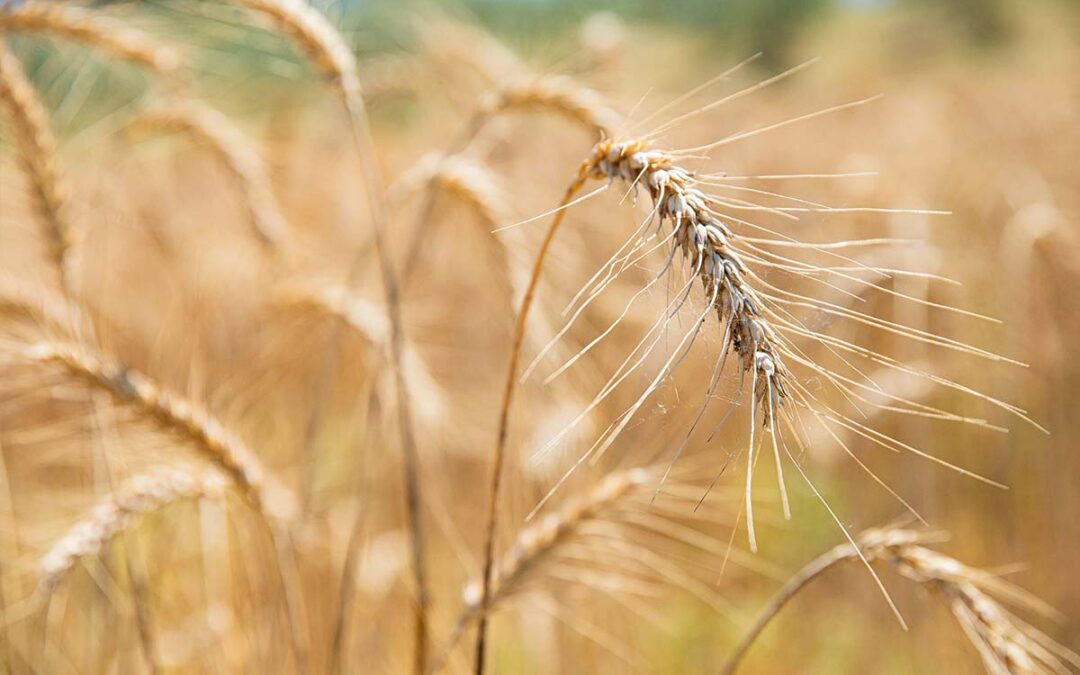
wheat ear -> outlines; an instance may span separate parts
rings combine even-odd
[[[22,355],[30,361],[54,364],[66,370],[70,375],[106,392],[119,401],[133,406],[162,429],[176,434],[188,441],[212,464],[220,469],[259,515],[267,527],[277,555],[278,569],[285,601],[293,647],[300,671],[306,669],[308,654],[308,629],[289,525],[295,514],[295,499],[289,491],[268,476],[257,457],[238,436],[227,428],[199,404],[163,390],[146,376],[84,348],[60,343],[42,342],[26,348]]]
[[[119,401],[132,405],[164,430],[175,433],[187,440],[210,462],[227,475],[240,492],[259,511],[279,521],[291,517],[292,503],[287,491],[269,478],[257,457],[238,436],[228,429],[199,404],[163,390],[159,385],[140,373],[85,348],[55,342],[41,342],[26,348],[22,354],[28,360],[60,366],[70,374],[108,393]]]
[[[41,559],[39,565],[41,573],[37,593],[41,597],[48,597],[82,558],[100,555],[112,539],[121,532],[132,528],[139,518],[180,501],[222,498],[227,483],[220,474],[214,471],[180,467],[159,467],[147,473],[134,476],[94,507],[62,536]]]
[[[69,191],[60,166],[56,140],[49,125],[49,115],[33,87],[27,79],[19,60],[0,41],[0,97],[8,122],[8,127],[18,149],[20,162],[30,183],[38,215],[44,227],[45,239],[48,243],[49,253],[65,293],[70,291],[70,253],[75,243],[75,232],[72,225],[68,201]]]
[[[202,103],[190,101],[184,103],[155,107],[141,112],[128,123],[128,131],[135,133],[182,133],[213,153],[231,175],[241,196],[252,233],[261,246],[271,252],[276,252],[287,227],[280,208],[271,188],[262,159],[240,130],[235,127],[225,115]]]
[[[406,250],[401,277],[401,286],[407,286],[419,266],[424,244],[429,241],[433,222],[437,220],[434,208],[435,191],[446,195],[461,203],[474,213],[487,230],[487,234],[506,222],[509,211],[503,191],[495,174],[481,162],[461,154],[443,157],[433,154],[423,158],[405,175],[397,183],[396,188],[403,192],[410,192],[420,185],[427,185],[427,195]],[[499,257],[509,279],[509,271],[506,252],[499,244]]]
[[[394,379],[403,457],[406,516],[409,528],[416,601],[414,632],[414,673],[424,673],[428,658],[428,610],[429,594],[425,555],[425,537],[421,510],[420,467],[412,410],[403,367],[404,336],[398,281],[391,261],[386,239],[390,221],[381,174],[375,154],[375,147],[358,77],[355,58],[342,37],[317,10],[298,0],[235,0],[240,4],[268,18],[283,32],[289,35],[314,64],[329,78],[347,114],[354,146],[362,167],[376,250],[390,325],[389,367]],[[358,255],[350,266],[348,286],[352,286],[362,261]],[[324,371],[332,365],[329,354],[324,362]],[[337,351],[336,339],[331,351]]]
[[[281,286],[276,295],[278,300],[287,305],[312,308],[320,314],[337,319],[385,356],[390,348],[390,321],[386,313],[379,305],[350,292],[343,285],[325,284],[297,284]],[[424,361],[413,345],[407,342],[402,351],[402,367],[409,392],[422,419],[430,420],[438,418],[443,409],[442,393]]]
[[[1044,613],[1052,613],[1051,609],[1035,597],[990,573],[969,567],[954,559],[925,547],[926,540],[941,536],[902,529],[886,528],[867,531],[858,537],[855,544],[847,543],[838,546],[810,563],[787,582],[729,657],[721,671],[721,675],[732,675],[760,633],[788,602],[812,581],[839,563],[860,558],[874,562],[888,562],[903,576],[941,595],[969,640],[976,649],[988,673],[995,675],[1039,675],[1053,673],[1068,673],[1080,668],[1080,657],[1006,610],[994,597]]]
[[[528,111],[545,111],[562,115],[599,135],[614,133],[620,123],[620,117],[604,103],[602,97],[568,77],[556,75],[530,78],[505,86],[486,98],[479,109],[482,115],[491,116],[504,112],[517,110]]]
[[[129,28],[97,15],[93,12],[63,2],[43,2],[37,1],[11,7],[0,11],[0,31],[39,32],[54,35],[92,46],[115,58],[132,62],[162,74],[171,74],[180,67],[180,59],[175,50],[157,43],[143,32]]]
[[[532,570],[555,550],[569,537],[588,521],[600,518],[633,490],[647,484],[652,476],[644,468],[610,475],[586,495],[569,503],[561,509],[543,518],[537,523],[522,530],[507,553],[489,574],[468,585],[465,590],[465,606],[431,671],[438,672],[469,625],[475,620],[488,614],[495,604],[513,594]],[[488,590],[485,596],[483,581],[488,578]]]

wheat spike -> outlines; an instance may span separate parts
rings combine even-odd
[[[38,214],[44,226],[45,239],[48,243],[49,253],[65,292],[70,288],[70,253],[75,243],[75,233],[70,216],[68,187],[60,166],[56,140],[50,127],[49,115],[33,87],[27,79],[19,60],[8,50],[5,44],[0,43],[0,99],[7,117],[9,131],[18,149],[20,162],[31,186]]]
[[[208,499],[219,499],[224,495],[225,481],[221,475],[213,471],[181,467],[159,467],[146,473],[133,476],[113,493],[108,495],[72,526],[65,535],[58,540],[40,560],[39,566],[41,573],[37,594],[45,598],[57,587],[82,558],[100,555],[117,534],[133,527],[139,518],[180,501]]]
[[[291,37],[318,69],[348,98],[359,96],[361,90],[355,59],[350,49],[340,35],[320,12],[302,0],[236,0],[237,3],[269,19],[277,29]]]
[[[650,479],[650,473],[642,468],[610,475],[584,497],[572,501],[560,510],[545,517],[538,523],[522,530],[505,556],[489,571],[485,569],[485,576],[467,585],[464,592],[465,606],[431,671],[438,672],[470,623],[478,618],[486,617],[494,606],[514,593],[532,570],[587,521],[600,518],[633,490],[646,484]]]
[[[582,86],[567,76],[545,76],[526,79],[501,88],[482,103],[481,114],[488,116],[511,110],[542,110],[561,114],[600,135],[612,135],[619,125],[620,120],[617,114],[604,104],[600,96],[592,90]]]
[[[286,231],[286,223],[270,185],[262,159],[240,130],[235,127],[225,115],[207,105],[194,101],[155,107],[139,113],[128,123],[128,130],[133,133],[182,133],[212,152],[232,176],[241,195],[252,232],[258,242],[270,251],[275,251]]]
[[[115,58],[132,62],[162,74],[171,74],[180,67],[180,59],[175,50],[157,43],[143,32],[129,28],[82,8],[61,2],[32,1],[0,10],[0,31],[39,32],[54,35],[92,46]]]
[[[889,563],[903,576],[941,595],[991,675],[1044,675],[1076,672],[1080,667],[1080,657],[1006,610],[999,600],[1043,614],[1054,614],[1053,610],[1036,597],[988,572],[970,567],[957,560],[926,547],[927,541],[943,539],[943,534],[892,528],[866,530],[853,543],[841,544],[808,564],[784,586],[731,655],[721,671],[721,675],[731,675],[763,629],[791,598],[830,568],[844,561],[859,560]]]
[[[472,210],[489,229],[493,229],[506,222],[510,209],[506,203],[505,194],[494,172],[479,161],[466,155],[443,156],[436,153],[429,153],[422,158],[396,182],[393,191],[404,194],[412,192],[422,185],[433,184],[445,193],[452,196]]]
[[[94,353],[87,348],[52,342],[42,342],[23,349],[22,356],[31,361],[58,365],[72,375],[110,394],[119,401],[132,405],[163,429],[175,433],[191,442],[209,462],[221,469],[258,511],[280,521],[291,517],[293,508],[291,496],[268,476],[257,457],[242,440],[199,404],[163,390],[149,378],[114,361]]]
[[[292,283],[283,286],[276,292],[276,299],[283,304],[299,307],[309,307],[326,316],[336,318],[380,352],[384,358],[388,355],[390,336],[390,321],[383,309],[373,302],[348,291],[343,285],[333,284]],[[408,390],[421,416],[430,423],[441,418],[444,407],[443,398],[438,385],[417,350],[407,343],[402,350],[402,366]]]

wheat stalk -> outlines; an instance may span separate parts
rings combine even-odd
[[[8,7],[0,11],[0,31],[37,32],[51,34],[95,47],[115,58],[132,62],[162,74],[171,74],[180,67],[180,59],[175,50],[157,43],[143,32],[129,28],[100,16],[91,11],[63,2],[33,1]]]
[[[271,252],[276,252],[287,229],[286,223],[270,185],[262,159],[243,134],[225,115],[206,105],[193,100],[181,103],[158,106],[139,113],[128,124],[128,130],[133,133],[182,133],[212,152],[231,175],[242,198],[252,233],[261,246]]]
[[[788,581],[725,662],[720,675],[732,675],[760,633],[788,602],[812,581],[839,563],[860,558],[873,562],[888,562],[903,576],[941,595],[964,632],[978,652],[986,670],[993,675],[1037,675],[1053,673],[1068,673],[1080,668],[1080,657],[1007,611],[996,598],[1044,613],[1053,613],[1047,605],[1024,591],[990,573],[971,567],[922,545],[931,539],[940,538],[939,534],[892,528],[865,531],[852,543],[841,544],[810,563]]]
[[[420,467],[412,410],[404,370],[404,339],[398,283],[385,239],[390,223],[385,193],[357,71],[356,60],[345,41],[321,13],[299,0],[235,0],[240,4],[272,21],[279,30],[290,36],[311,61],[327,76],[338,95],[347,115],[354,146],[362,167],[375,245],[390,324],[389,367],[394,379],[403,457],[406,515],[409,526],[416,600],[414,632],[414,672],[425,672],[428,655],[428,614],[429,592],[424,548],[426,544],[421,512]],[[358,255],[350,267],[347,286],[352,286],[359,271],[360,259]],[[337,350],[336,339],[324,363],[324,372],[331,366],[331,354]]]
[[[62,287],[66,293],[70,292],[72,281],[70,277],[70,254],[76,239],[69,208],[69,189],[61,169],[56,140],[49,125],[49,115],[33,87],[27,79],[19,60],[0,41],[0,100],[7,118],[9,129],[19,152],[20,163],[30,183],[38,215],[42,223],[51,258]]]
[[[37,593],[41,598],[49,596],[81,559],[100,555],[112,539],[120,533],[133,527],[138,519],[180,501],[210,499],[219,499],[224,496],[225,481],[218,472],[181,467],[159,467],[144,474],[133,476],[115,491],[107,496],[74,524],[63,537],[57,540],[40,560],[39,566],[41,573]]]

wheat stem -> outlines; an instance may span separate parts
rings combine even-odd
[[[487,492],[487,510],[485,520],[485,536],[480,606],[486,608],[489,601],[494,562],[495,541],[498,523],[498,504],[500,499],[509,429],[510,414],[518,382],[518,369],[529,315],[533,304],[546,257],[566,213],[565,205],[569,204],[584,183],[584,178],[579,178],[567,189],[538,252],[516,319],[509,363],[500,409],[497,434],[490,479]],[[474,672],[479,675],[485,671],[485,648],[487,628],[487,615],[485,611],[480,617],[476,638]]]
[[[353,143],[360,162],[368,195],[367,199],[390,324],[390,366],[397,394],[397,409],[403,455],[406,513],[410,535],[416,599],[414,654],[414,671],[421,674],[426,670],[428,643],[428,611],[429,595],[425,556],[425,540],[421,509],[419,462],[411,405],[403,372],[404,339],[398,283],[385,241],[389,218],[381,176],[375,155],[375,148],[356,70],[355,58],[341,36],[318,11],[298,0],[237,0],[243,5],[269,18],[284,32],[288,34],[322,72],[330,77],[347,115]],[[353,262],[350,272],[350,287],[359,265],[359,258]]]

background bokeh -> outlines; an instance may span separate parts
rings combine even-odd
[[[999,317],[1001,324],[965,318],[868,292],[859,309],[1014,357],[1028,367],[986,362],[846,325],[839,333],[1024,408],[1049,434],[956,394],[901,379],[890,384],[910,397],[1009,427],[1003,435],[961,425],[882,415],[875,427],[1008,486],[999,490],[913,456],[887,453],[855,438],[851,447],[934,526],[952,534],[941,549],[965,562],[1002,573],[1062,612],[1038,624],[1067,647],[1080,648],[1080,460],[1075,440],[1080,434],[1080,160],[1080,3],[1069,0],[694,0],[676,1],[474,0],[451,5],[376,0],[321,4],[360,54],[380,156],[393,199],[399,260],[421,203],[400,181],[420,157],[447,147],[499,70],[498,49],[514,53],[538,73],[570,73],[634,119],[758,51],[764,55],[727,87],[755,82],[813,57],[821,60],[795,77],[672,129],[662,143],[684,147],[875,93],[881,100],[724,148],[707,166],[734,174],[873,172],[872,177],[784,182],[785,192],[830,205],[941,209],[950,215],[817,214],[787,225],[784,233],[814,241],[891,236],[923,242],[872,253],[874,263],[943,274],[962,287],[905,278],[890,282],[897,291]],[[313,635],[328,644],[335,586],[354,513],[367,508],[360,577],[368,579],[351,625],[349,672],[401,672],[405,665],[407,584],[393,415],[378,364],[363,344],[343,347],[310,466],[296,457],[321,354],[333,336],[332,322],[262,306],[270,275],[238,225],[239,211],[213,161],[181,141],[135,141],[121,134],[124,117],[157,95],[146,75],[54,41],[19,36],[11,41],[54,116],[85,236],[77,272],[101,343],[172,387],[208,402],[289,484],[312,481],[311,551],[304,561]],[[420,405],[425,515],[432,531],[437,637],[452,625],[463,583],[476,575],[488,462],[509,339],[513,288],[467,210],[447,202],[404,293],[407,333],[429,372],[436,400]],[[370,250],[363,195],[340,122],[305,64],[276,34],[251,28],[213,1],[98,2],[104,11],[184,48],[202,95],[233,118],[261,148],[292,233],[298,267],[311,277],[341,281],[355,251]],[[544,588],[545,608],[522,601],[501,611],[493,629],[493,672],[712,672],[785,577],[844,538],[807,488],[793,487],[794,519],[784,522],[767,474],[760,479],[762,560],[770,573],[719,571],[718,560],[685,560],[695,576],[735,607],[732,619],[684,589],[631,608],[560,581]],[[169,444],[117,413],[117,447],[104,451],[86,438],[92,417],[79,395],[49,406],[39,401],[49,386],[15,370],[0,387],[0,446],[4,462],[3,589],[10,600],[31,587],[35,560],[119,476],[170,456]],[[911,627],[902,631],[864,569],[837,568],[799,596],[761,638],[741,673],[977,673],[979,660],[937,599],[885,570],[882,576]],[[260,601],[226,602],[215,591],[254,596],[270,582],[239,561],[266,546],[239,517],[230,536],[212,513],[191,511],[157,519],[140,536],[170,672],[277,672],[272,631],[259,631]],[[503,543],[552,483],[649,381],[645,372],[538,464],[533,454],[586,404],[665,302],[661,292],[630,315],[625,328],[550,387],[530,379],[515,413]],[[479,140],[514,219],[551,209],[595,138],[562,120],[511,115]],[[130,615],[108,560],[72,582],[64,615],[52,626],[69,672],[97,672],[102,663],[138,673]],[[561,324],[558,312],[633,226],[633,208],[606,194],[573,211],[546,272],[541,315],[530,329],[529,361]],[[567,487],[580,492],[608,471],[672,454],[697,411],[720,337],[704,339],[605,459]],[[840,452],[824,442],[807,453],[812,476],[851,532],[892,521],[904,510]],[[15,163],[6,155],[0,173],[0,270],[5,277],[50,284]],[[649,272],[631,274],[563,340],[568,355],[602,331]],[[746,427],[734,424],[710,444],[695,433],[686,460],[706,483]],[[512,265],[526,266],[542,232],[539,222],[502,235]],[[720,498],[716,521],[694,525],[726,546],[736,511]],[[380,298],[373,256],[358,286],[373,300]],[[819,330],[832,330],[825,316],[808,317]],[[466,673],[467,649],[450,666]]]

